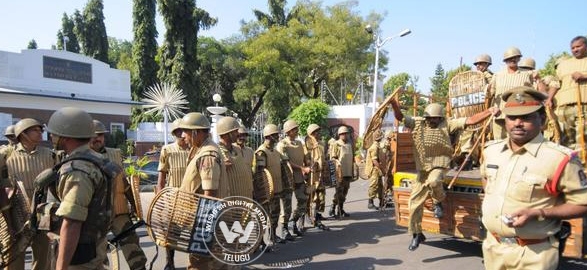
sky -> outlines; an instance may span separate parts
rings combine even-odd
[[[477,55],[487,53],[493,57],[493,65],[489,68],[495,72],[505,67],[502,61],[503,53],[508,47],[515,46],[521,50],[523,55],[534,58],[540,69],[551,55],[569,51],[569,42],[574,36],[587,34],[587,15],[585,1],[577,0],[548,1],[544,0],[522,1],[503,0],[483,1],[461,0],[446,1],[430,0],[362,0],[356,1],[353,10],[365,18],[371,11],[385,15],[380,28],[382,38],[394,36],[408,27],[412,32],[409,36],[393,38],[382,47],[390,60],[381,73],[387,77],[402,72],[419,77],[417,88],[424,93],[429,93],[430,79],[439,63],[446,70],[457,69],[460,63],[471,65]],[[16,1],[2,0],[0,4],[0,50],[15,52],[25,49],[30,40],[35,39],[39,48],[47,49],[56,43],[56,35],[61,26],[61,19],[64,12],[70,15],[77,9],[82,10],[87,0],[20,0]],[[241,20],[254,20],[253,8],[267,12],[267,0],[197,0],[196,4],[218,19],[218,24],[209,30],[199,32],[201,36],[211,36],[220,40],[239,33]],[[132,42],[132,0],[104,0],[104,12],[107,35]],[[157,23],[160,45],[165,31],[162,20],[158,16]],[[322,6],[331,6],[342,1],[338,0],[324,0]],[[288,1],[290,8],[296,1]]]

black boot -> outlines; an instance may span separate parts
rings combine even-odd
[[[293,224],[293,233],[297,235],[298,236],[302,236],[303,234],[302,230],[299,229],[297,225],[297,221],[296,220]]]
[[[284,244],[286,243],[286,239],[283,238],[278,236],[276,232],[274,232],[274,240],[273,242],[275,243]]]
[[[374,201],[373,199],[369,199],[368,202],[368,209],[374,210],[372,209],[377,209],[376,205],[375,207],[373,200]]]
[[[285,240],[290,241],[294,241],[295,239],[295,237],[289,232],[288,227],[286,224],[284,224],[282,230],[282,236]]]
[[[413,251],[417,249],[421,243],[425,242],[426,238],[425,237],[422,233],[417,233],[419,234],[413,234],[413,238],[408,248],[411,251]]]
[[[335,214],[335,206],[333,203],[333,206],[332,204],[329,212],[329,216],[335,216],[336,212]]]
[[[346,213],[343,208],[343,204],[340,204],[339,208],[340,210],[340,216],[343,217],[350,217],[350,214]]]
[[[329,231],[331,229],[325,225],[321,222],[322,218],[322,216],[318,213],[316,213],[315,216],[315,220],[314,225],[315,227],[325,231]]]
[[[444,213],[443,212],[443,208],[441,203],[440,202],[435,204],[434,213],[434,217],[439,219],[443,217]]]

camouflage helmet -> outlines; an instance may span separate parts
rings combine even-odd
[[[320,126],[316,124],[310,124],[307,129],[307,135],[310,135],[316,131],[320,129]]]
[[[6,127],[4,134],[6,136],[15,136],[14,125],[10,125]]]
[[[348,133],[350,133],[350,129],[346,126],[342,125],[344,126],[340,126],[338,129],[337,133],[338,135]]]
[[[177,129],[180,129],[180,125],[182,118],[178,118],[174,120],[171,125],[171,130],[169,131],[173,134]]]
[[[524,58],[519,62],[518,66],[521,68],[525,68],[533,70],[535,70],[536,63],[534,59],[530,58]]]
[[[272,124],[268,124],[264,127],[263,132],[263,136],[265,137],[280,133],[279,132],[279,128],[276,125]]]
[[[427,105],[424,111],[424,117],[444,117],[443,112],[443,106],[437,103],[432,103],[428,105]]]
[[[382,139],[384,135],[382,131],[381,130],[377,130],[373,133],[372,137],[373,135],[373,140],[378,141]]]
[[[57,136],[73,138],[90,138],[95,137],[93,120],[90,114],[78,108],[72,107],[63,107],[52,114],[48,122],[47,127],[48,132]]]
[[[98,120],[93,119],[94,130],[95,134],[100,134],[107,133],[108,131],[103,123]]]
[[[226,117],[222,117],[217,123],[216,126],[216,130],[218,134],[219,135],[223,135],[231,132],[237,130],[240,126],[236,118],[228,116],[224,116]]]
[[[490,56],[487,54],[482,54],[478,56],[477,56],[474,63],[473,64],[475,65],[479,63],[488,63],[490,65],[492,64],[492,60]]]
[[[511,58],[516,57],[521,57],[522,55],[520,50],[516,47],[509,47],[504,53],[503,57],[503,61],[504,61]]]
[[[15,137],[17,137],[23,132],[29,128],[37,126],[42,127],[44,126],[38,121],[34,119],[30,118],[25,118],[21,120],[14,125],[14,133]]]
[[[204,129],[210,129],[210,123],[206,117],[201,113],[197,112],[192,112],[185,115],[180,122],[179,127],[179,128],[191,130]]]
[[[292,120],[288,120],[284,123],[283,128],[283,132],[286,133],[298,127],[299,126],[296,121]]]
[[[239,126],[238,133],[239,134],[247,134],[248,136],[248,130],[247,132],[246,128],[241,126],[240,128]]]

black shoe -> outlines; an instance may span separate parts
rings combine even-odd
[[[328,227],[318,220],[317,220],[315,224],[315,227],[320,229],[324,231],[330,231],[330,228]]]
[[[332,205],[329,212],[329,216],[334,216],[336,215],[335,211],[335,207],[336,206]]]
[[[413,251],[417,249],[421,243],[425,242],[426,238],[425,237],[422,233],[417,233],[419,234],[414,234],[410,244],[408,248],[411,251]]]
[[[378,208],[374,205],[373,199],[369,199],[368,204],[368,209],[375,210]]]
[[[164,268],[164,270],[175,270],[174,263],[172,262],[167,262],[167,263]]]
[[[350,217],[350,214],[346,213],[341,207],[340,214],[342,217]]]
[[[283,238],[278,236],[279,235],[275,235],[274,237],[274,241],[273,242],[275,243],[284,244],[286,243],[286,239]]]
[[[323,220],[324,218],[320,213],[316,213],[315,218],[317,220]]]
[[[444,214],[443,212],[443,208],[441,203],[437,203],[436,205],[435,203],[434,213],[434,217],[438,219],[442,218]]]
[[[294,223],[293,228],[293,233],[297,235],[298,236],[302,236],[303,234],[303,232],[302,231],[298,229],[297,224]]]
[[[282,234],[283,238],[281,239],[284,239],[288,241],[294,241],[295,239],[295,238],[289,231],[285,226],[287,225],[284,225],[284,227],[282,231]]]

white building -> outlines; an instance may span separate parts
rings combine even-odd
[[[32,50],[23,50],[19,53],[0,51],[0,112],[12,115],[12,122],[29,117],[46,123],[53,112],[61,107],[70,106],[78,107],[88,112],[96,119],[100,120],[111,130],[120,130],[124,133],[130,124],[131,106],[141,104],[131,100],[130,81],[130,71],[113,69],[107,64],[89,57],[71,52],[56,50],[34,49]]]

